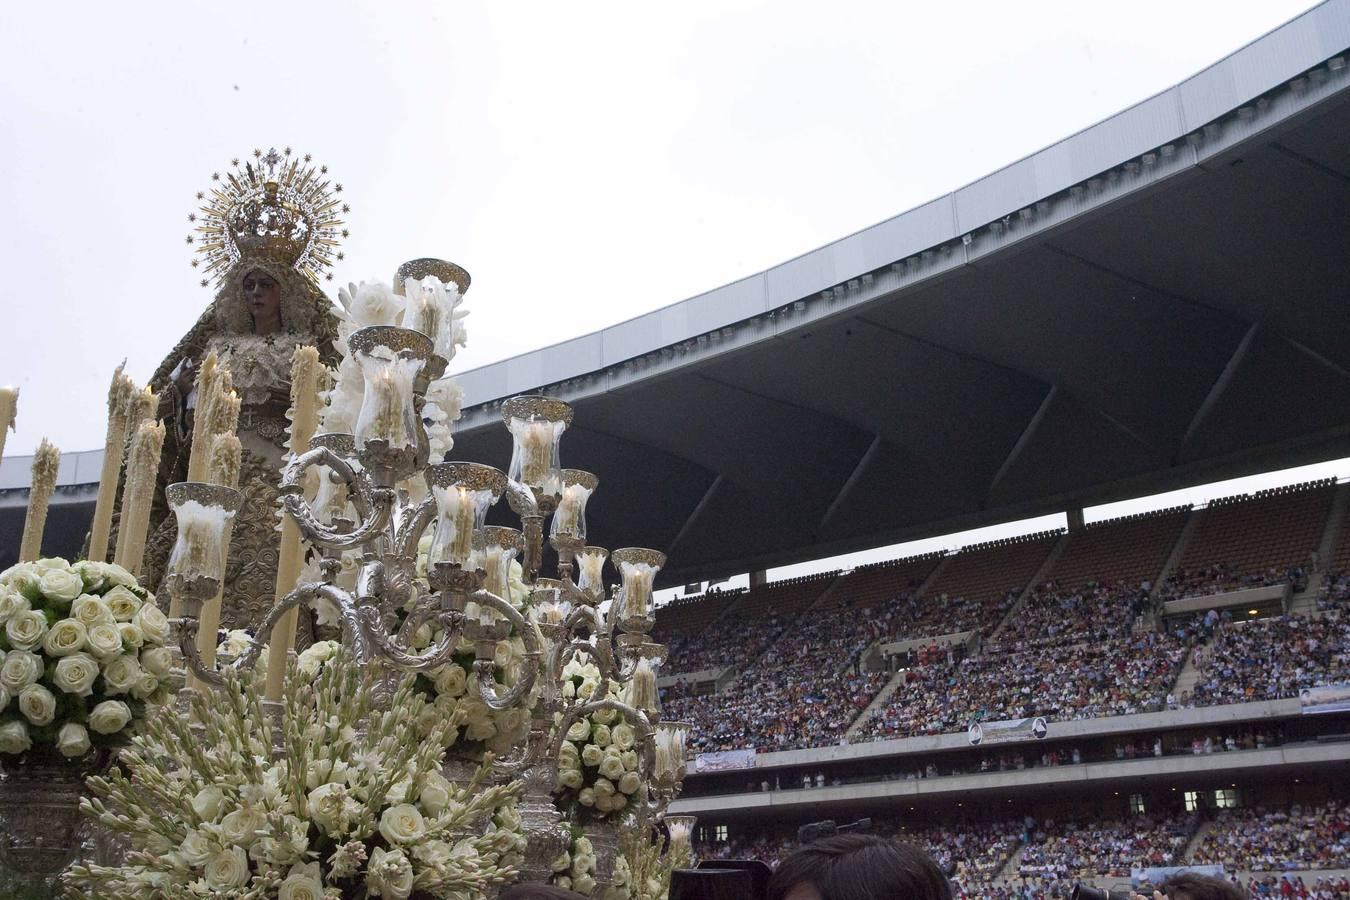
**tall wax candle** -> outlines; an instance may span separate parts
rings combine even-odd
[[[31,469],[31,485],[24,529],[20,545],[19,562],[36,561],[41,555],[41,545],[46,522],[50,498],[55,486],[60,463],[60,450],[43,437],[34,457]]]
[[[195,384],[196,392],[195,408],[189,458],[187,481],[205,481],[210,447],[209,424],[209,409],[214,400],[219,375],[218,371],[219,367],[217,354],[213,351],[206,356],[198,372]]]
[[[317,349],[311,346],[300,346],[294,351],[291,378],[291,428],[289,448],[293,457],[305,453],[317,428],[323,372]],[[299,610],[292,608],[281,619],[274,628],[269,641],[265,699],[280,702],[283,692],[288,653],[295,643]],[[295,589],[304,561],[304,555],[300,532],[292,516],[286,515],[283,519],[275,597],[280,599]]]
[[[123,370],[125,362],[114,371],[108,395],[108,416],[98,493],[90,533],[88,559],[100,562],[106,561],[111,522],[128,430],[128,399],[134,386]]]
[[[10,386],[0,387],[0,459],[3,459],[4,447],[8,431],[13,429],[16,416],[18,395],[18,389]]]
[[[150,512],[165,433],[164,423],[146,421],[140,424],[134,435],[128,457],[126,488],[123,495],[122,510],[115,561],[134,575],[139,576],[142,564],[149,525]]]
[[[239,483],[242,447],[236,434],[217,434],[213,444],[209,464],[209,480],[213,483],[237,489]],[[222,609],[224,583],[214,597],[206,602],[201,613],[197,638],[198,653],[205,667],[210,670],[214,665],[217,648],[216,638]],[[225,527],[222,541],[226,562],[232,537],[233,516]],[[189,680],[193,687],[204,692],[210,687],[193,674]]]

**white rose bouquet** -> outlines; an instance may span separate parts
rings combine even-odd
[[[35,745],[53,747],[66,758],[81,758],[94,747],[123,743],[131,725],[142,719],[147,703],[160,703],[167,698],[171,656],[165,644],[169,636],[169,623],[153,598],[124,567],[87,560],[73,564],[59,558],[49,558],[18,564],[0,573],[0,754],[23,754]]]
[[[605,709],[596,711],[571,723],[561,744],[556,794],[560,806],[580,817],[604,818],[627,808],[632,797],[644,788],[640,773],[635,729],[617,711]],[[601,679],[598,666],[579,654],[564,667],[562,689],[564,697],[585,702],[601,699],[595,696]],[[618,700],[619,694],[611,684],[610,697]]]
[[[261,680],[230,672],[222,690],[192,696],[192,717],[155,716],[131,742],[107,777],[91,777],[83,811],[120,835],[131,849],[121,866],[75,865],[65,875],[69,889],[112,900],[214,896],[315,900],[332,897],[473,898],[514,878],[526,844],[515,807],[521,784],[486,786],[486,766],[467,785],[452,784],[440,774],[447,734],[463,723],[451,717],[423,741],[405,723],[419,718],[428,702],[406,677],[390,701],[375,709],[368,683],[348,654],[339,651],[320,664],[314,679],[288,677],[283,711],[281,759],[273,759],[273,722],[263,707]]]
[[[537,701],[537,692],[510,709],[498,711],[489,708],[473,688],[472,673],[475,656],[473,644],[466,640],[461,642],[451,662],[416,677],[416,686],[428,699],[430,704],[418,724],[423,736],[444,717],[458,716],[464,725],[450,735],[448,747],[453,747],[456,755],[480,758],[484,752],[505,753],[526,738],[529,728],[531,711]],[[522,676],[525,644],[519,635],[497,642],[493,676],[503,690],[508,689]],[[509,600],[523,612],[530,592],[523,582],[520,563],[512,561]],[[420,651],[439,640],[440,631],[427,623],[413,636],[412,645]],[[425,575],[426,548],[431,538],[426,537],[419,552],[419,574]],[[465,615],[472,619],[477,616],[477,604],[470,603]]]

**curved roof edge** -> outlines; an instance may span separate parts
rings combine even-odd
[[[766,270],[601,330],[456,374],[465,392],[464,428],[477,428],[493,418],[494,401],[544,388],[567,399],[595,394],[731,348],[768,338],[961,266],[1186,170],[1344,90],[1350,80],[1345,64],[1323,66],[1350,48],[1350,0],[1327,0],[1183,81],[1104,120],[952,192]]]

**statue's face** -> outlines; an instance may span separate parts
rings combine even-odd
[[[256,325],[273,325],[280,327],[281,286],[276,280],[261,270],[254,270],[246,274],[242,282],[243,295]]]

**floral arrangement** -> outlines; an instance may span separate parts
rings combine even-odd
[[[451,783],[440,773],[444,742],[462,723],[457,715],[444,720],[425,742],[405,725],[422,717],[428,703],[409,678],[403,678],[390,701],[375,705],[369,683],[349,655],[338,650],[317,663],[314,679],[288,677],[279,735],[262,701],[261,680],[229,672],[222,690],[192,696],[191,716],[160,716],[148,721],[107,776],[91,778],[82,808],[131,847],[122,866],[74,865],[65,876],[69,887],[112,900],[149,897],[192,898],[218,892],[233,897],[290,900],[346,897],[421,898],[475,898],[515,877],[526,843],[515,806],[521,785],[485,785],[486,765],[466,784]]]
[[[593,846],[589,839],[578,833],[574,832],[569,850],[565,850],[551,863],[554,874],[551,884],[589,897],[595,890],[598,884],[593,876],[596,866],[596,860]],[[618,874],[616,861],[616,876]]]
[[[490,709],[472,688],[471,674],[475,655],[472,643],[464,639],[449,663],[418,676],[415,683],[432,704],[420,726],[424,735],[437,719],[456,714],[464,721],[463,729],[450,737],[457,755],[477,756],[486,751],[502,754],[524,740],[529,730],[531,712],[537,700],[537,693],[510,709],[498,711]],[[514,635],[497,643],[494,664],[494,675],[498,683],[506,688],[513,686],[522,674],[525,646],[521,636]],[[525,610],[529,595],[520,564],[513,560],[510,571],[508,600],[519,610]],[[419,650],[432,645],[439,637],[439,630],[425,624],[413,637],[411,644]],[[419,553],[418,572],[424,572],[428,537]],[[471,618],[477,617],[477,604],[470,602],[465,615]]]
[[[0,725],[0,754],[22,754],[34,746],[51,746],[68,759],[82,757],[94,747],[117,745],[144,715],[146,704],[165,700],[173,656],[165,646],[170,630],[168,619],[157,607],[153,598],[126,569],[113,564],[85,561],[72,564],[57,557],[13,566],[0,574]]]
[[[560,806],[584,818],[604,818],[627,808],[631,799],[642,787],[635,730],[618,711],[605,709],[595,711],[571,723],[560,746],[557,793]],[[601,678],[599,667],[579,653],[563,669],[562,692],[566,699],[594,700]],[[618,699],[619,695],[611,686],[611,698]]]
[[[687,847],[678,848],[673,845],[664,853],[659,833],[634,827],[623,829],[619,838],[620,851],[616,856],[609,884],[599,885],[594,877],[596,866],[595,852],[591,840],[578,833],[574,833],[570,849],[562,852],[551,864],[555,874],[550,883],[599,900],[664,900],[668,895],[672,870],[690,865],[691,857]]]

